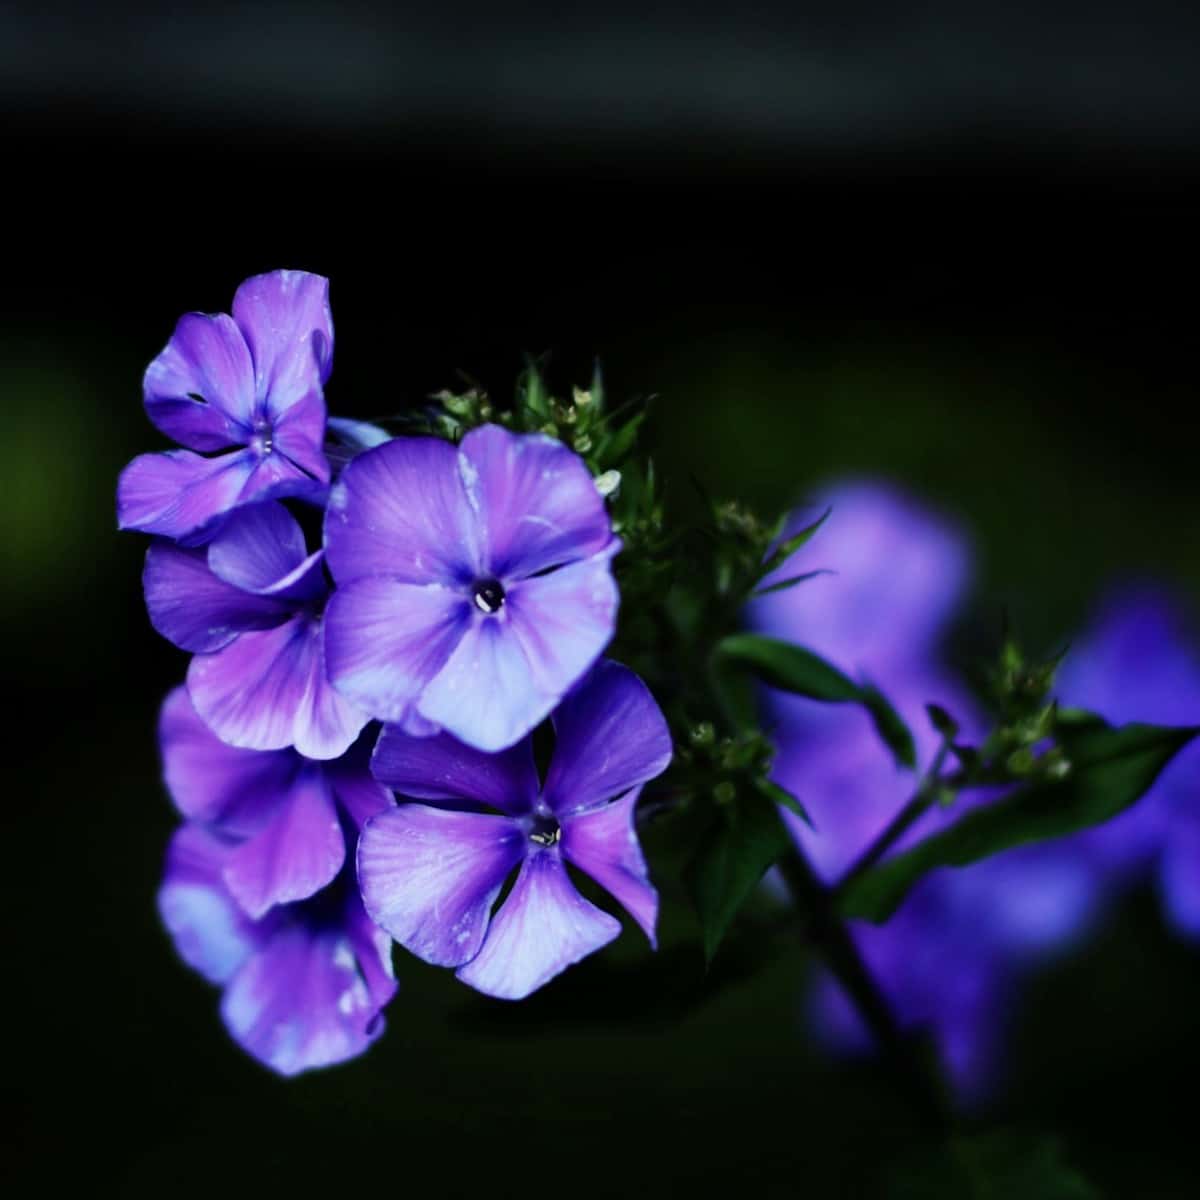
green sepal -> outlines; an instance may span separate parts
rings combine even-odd
[[[879,734],[900,764],[913,768],[916,763],[916,749],[911,732],[885,696],[874,685],[857,683],[827,661],[804,647],[761,635],[742,633],[725,637],[716,648],[716,662],[735,665],[751,672],[769,686],[821,701],[836,703],[858,703],[867,709]]]
[[[763,562],[759,575],[760,580],[781,566],[799,549],[813,537],[831,514],[833,508],[827,508],[819,518],[790,537],[781,542]]]
[[[1200,727],[1161,727],[1139,724],[1111,727],[1090,716],[1058,731],[1069,768],[1064,778],[1032,782],[1004,798],[969,813],[949,827],[875,867],[850,884],[840,901],[844,914],[882,923],[894,912],[917,881],[933,869],[945,866],[964,866],[1018,845],[1066,835],[1105,822],[1128,808],[1144,795],[1170,760],[1200,732]]]
[[[719,805],[718,812],[683,871],[683,880],[700,918],[706,962],[710,963],[738,911],[747,900],[766,872],[790,848],[791,840],[774,802],[756,790],[747,789],[733,797],[731,802]]]

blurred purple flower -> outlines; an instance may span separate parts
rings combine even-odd
[[[330,685],[325,666],[323,611],[329,590],[323,571],[324,551],[307,554],[301,527],[281,504],[270,502],[245,507],[232,514],[215,538],[205,548],[184,548],[159,540],[148,549],[143,577],[146,601],[153,627],[180,648],[196,653],[188,670],[188,690],[198,712],[213,731],[229,745],[258,750],[274,750],[291,746],[310,759],[331,759],[340,756],[354,741],[369,718]]]
[[[181,317],[167,346],[148,367],[144,379],[144,405],[153,424],[187,449],[138,456],[126,468],[119,479],[117,501],[118,525],[194,544],[206,540],[226,512],[245,503],[288,496],[320,498],[329,483],[329,468],[322,449],[326,420],[323,389],[332,365],[333,333],[326,278],[300,271],[277,271],[246,279],[234,294],[233,315],[190,313]]]
[[[435,965],[457,967],[458,978],[480,991],[502,999],[520,999],[620,934],[620,922],[587,901],[569,880],[567,862],[585,872],[621,903],[654,944],[657,901],[634,830],[634,810],[642,785],[665,770],[672,753],[666,722],[646,686],[628,668],[603,660],[555,711],[556,749],[540,791],[530,738],[495,756],[478,752],[447,736],[412,738],[395,725],[386,727],[371,762],[375,776],[404,795],[434,804],[404,803],[368,821],[359,844],[358,869],[364,902],[372,917],[410,952]],[[519,866],[516,882],[493,919],[490,912],[508,876]]]
[[[396,992],[387,937],[371,923],[360,902],[347,849],[365,820],[391,806],[391,797],[371,776],[358,749],[338,763],[310,763],[291,751],[262,752],[233,749],[214,737],[196,715],[182,687],[168,695],[159,721],[165,778],[175,804],[188,821],[172,836],[158,902],[161,917],[184,961],[224,990],[220,1013],[233,1039],[251,1055],[284,1076],[342,1061],[360,1054],[383,1030],[381,1010]]]
[[[397,438],[362,454],[347,466],[331,493],[325,531],[329,567],[338,586],[328,608],[326,640],[330,677],[345,695],[377,718],[398,723],[416,737],[445,729],[467,745],[490,752],[511,746],[539,723],[593,663],[612,637],[618,597],[609,562],[621,544],[612,534],[605,505],[584,462],[561,443],[539,435],[517,435],[488,424],[467,434],[460,447],[429,438]]]

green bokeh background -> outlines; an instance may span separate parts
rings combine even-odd
[[[25,1193],[64,1172],[101,1195],[344,1194],[369,1186],[407,1194],[885,1196],[890,1162],[914,1150],[923,1135],[904,1095],[876,1065],[828,1062],[806,1034],[799,1009],[809,959],[797,940],[766,941],[750,926],[705,977],[694,922],[669,876],[663,949],[653,958],[634,934],[516,1008],[481,998],[400,952],[388,1033],[362,1061],[286,1083],[269,1076],[224,1038],[213,991],[180,964],[158,924],[153,901],[172,812],[159,780],[153,721],[162,694],[181,678],[186,660],[149,629],[140,597],[141,539],[114,533],[114,479],[131,455],[163,444],[140,412],[140,375],[185,309],[222,310],[243,276],[284,264],[329,273],[338,340],[329,404],[336,415],[377,416],[418,401],[465,369],[503,396],[527,352],[550,351],[553,382],[582,382],[600,353],[611,395],[655,394],[649,442],[680,513],[691,504],[688,475],[768,509],[799,501],[817,482],[849,474],[884,475],[951,514],[974,533],[976,585],[951,638],[958,659],[989,648],[1004,605],[1033,648],[1048,649],[1078,627],[1107,583],[1134,574],[1168,581],[1200,613],[1193,330],[1165,282],[1182,264],[1167,231],[1146,245],[1158,209],[1065,240],[1036,220],[1016,235],[1007,204],[982,186],[973,195],[991,218],[966,237],[947,237],[916,194],[881,175],[827,184],[761,175],[734,186],[711,164],[614,183],[603,171],[561,170],[539,159],[417,158],[377,147],[320,147],[308,190],[257,224],[195,181],[197,160],[209,178],[236,178],[261,159],[263,187],[275,186],[294,151],[204,142],[200,159],[163,138],[116,152],[113,176],[131,178],[147,156],[157,164],[154,188],[96,194],[77,223],[37,222],[52,239],[20,247],[0,335],[2,608],[14,747],[4,813],[10,884],[7,985],[17,1002],[6,1049],[5,1166]],[[1109,1196],[1193,1196],[1194,1093],[1200,1067],[1200,952],[1171,938],[1150,895],[1133,895],[1100,938],[1038,979],[1011,1015],[1010,1079],[988,1116],[1061,1135],[1066,1155]],[[1066,215],[1082,211],[1089,184],[1049,198]],[[870,220],[882,191],[901,220],[883,229]]]

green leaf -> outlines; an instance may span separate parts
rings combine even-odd
[[[770,686],[825,702],[861,704],[867,709],[881,737],[902,765],[913,767],[916,763],[916,752],[911,732],[885,696],[873,685],[856,683],[837,668],[806,648],[776,639],[754,634],[734,634],[722,640],[716,650],[716,661],[738,666],[753,673]]]
[[[802,819],[811,829],[815,829],[813,822],[800,800],[789,791],[772,781],[767,779],[758,780],[756,785],[761,793],[769,800],[790,810]]]
[[[752,598],[757,598],[788,589],[818,576],[833,573],[825,569],[817,569],[792,576],[773,584],[756,590],[751,593]]]
[[[1170,760],[1200,732],[1200,727],[1158,727],[1137,723],[1114,728],[1095,721],[1080,721],[1077,726],[1060,729],[1060,741],[1071,769],[1065,779],[1033,783],[996,802],[970,812],[953,825],[870,870],[849,886],[841,901],[844,913],[881,923],[893,913],[916,882],[929,871],[942,866],[964,866],[1014,846],[1065,835],[1105,822],[1134,804],[1147,791]]]
[[[775,549],[763,562],[758,578],[761,579],[782,565],[801,547],[814,536],[833,511],[828,507],[817,520],[783,541]]]
[[[736,913],[753,891],[767,870],[792,844],[774,803],[753,791],[736,797],[732,804],[723,806],[683,871],[683,879],[700,917],[706,960],[711,962]]]
[[[935,1152],[912,1160],[893,1173],[882,1194],[888,1200],[1083,1200],[1098,1200],[1098,1193],[1064,1160],[1059,1142],[1053,1137],[1009,1130],[952,1138]]]

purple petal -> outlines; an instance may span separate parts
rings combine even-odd
[[[230,316],[190,313],[182,317],[165,349],[148,365],[143,382],[145,410],[156,427],[180,444],[196,451],[209,452],[248,442],[254,402],[254,372],[249,350],[237,326]]]
[[[226,989],[221,1004],[222,1018],[234,1039],[254,1057],[285,1077],[348,1060],[364,1052],[384,1029],[378,1012],[394,990],[372,986],[382,970],[377,962],[359,960],[358,953],[364,948],[357,928],[307,923],[301,917],[281,922],[261,951],[245,963]],[[365,950],[374,958],[377,949],[368,945]]]
[[[1160,886],[1166,910],[1173,926],[1184,935],[1193,938],[1200,937],[1200,814],[1194,811],[1178,816],[1172,826],[1170,838],[1165,840],[1160,878]]]
[[[182,649],[202,653],[212,652],[228,644],[242,632],[272,628],[290,619],[292,606],[273,597],[250,595],[219,578],[211,571],[204,551],[179,548],[167,541],[153,543],[148,549],[143,572],[143,585],[150,622],[157,632]]]
[[[210,534],[216,521],[237,503],[255,471],[255,456],[248,450],[206,459],[189,451],[180,450],[138,456],[123,470],[118,483],[117,502],[118,527],[122,529],[133,529],[195,544]]]
[[[325,402],[320,389],[315,387],[299,399],[274,422],[271,433],[273,450],[289,459],[295,466],[323,484],[328,484],[330,477],[330,465],[323,449],[327,419]]]
[[[189,819],[220,825],[223,832],[243,836],[255,834],[271,819],[290,789],[300,760],[292,751],[263,751],[240,749],[220,741],[197,715],[185,687],[177,687],[167,696],[160,713],[158,732],[166,786],[178,810]]]
[[[334,591],[325,614],[326,651],[330,678],[342,693],[381,720],[401,721],[426,684],[445,665],[470,618],[470,601],[462,594],[437,586],[421,587],[385,579],[359,579]]]
[[[459,475],[459,456],[450,444],[431,438],[397,438],[352,459],[332,489],[325,525],[325,541],[330,568],[339,585],[364,576],[381,576],[416,584],[467,584],[480,573],[479,522],[469,506]]]
[[[293,270],[280,270],[248,278],[240,285],[234,297],[232,313],[248,344],[254,365],[256,396],[266,403],[267,414],[276,419],[315,386],[325,383],[331,370],[333,349],[333,327],[328,298],[328,279],[319,275]]]
[[[415,799],[461,801],[485,804],[511,815],[520,815],[530,811],[539,789],[531,739],[523,739],[502,753],[488,754],[472,748],[446,734],[427,737],[412,737],[393,724],[384,728],[372,757],[371,768],[376,778],[402,794]]]
[[[343,919],[344,925],[357,958],[358,965],[376,1008],[382,1008],[394,995],[397,989],[392,963],[392,939],[386,932],[373,922],[363,907],[357,888],[347,888]]]
[[[372,423],[345,418],[329,417],[327,421],[327,427],[331,436],[346,449],[356,454],[375,447],[391,440],[393,435],[380,426]]]
[[[649,690],[635,673],[609,659],[599,662],[578,687],[570,693],[554,713],[556,747],[543,790],[546,801],[560,816],[600,804],[663,773],[671,760],[672,744],[667,722]]]
[[[657,892],[649,882],[647,866],[639,844],[634,823],[634,810],[640,789],[632,791],[610,804],[568,817],[562,824],[562,851],[566,858],[593,878],[623,905],[644,931],[652,946],[656,945],[655,928],[658,906]]]
[[[502,999],[519,1000],[532,993],[569,966],[615,939],[622,928],[617,920],[585,900],[570,882],[561,859],[552,852],[540,852],[526,859],[512,891],[496,915],[480,953],[456,972],[459,979],[483,993]]]
[[[467,434],[460,447],[461,468],[470,504],[486,527],[486,565],[488,573],[508,580],[596,554],[608,543],[612,531],[604,501],[582,459],[558,441],[541,435],[516,435],[496,425],[485,425]]]
[[[340,826],[330,785],[319,768],[311,765],[298,774],[270,824],[230,853],[222,873],[226,886],[247,914],[257,920],[275,905],[306,899],[333,881],[345,859],[345,839]]]
[[[498,616],[475,618],[452,655],[420,697],[417,711],[470,745],[491,752],[511,745],[537,725],[595,660],[611,638],[618,596],[606,554],[515,585]]]
[[[372,777],[368,766],[369,755],[364,752],[360,757],[356,746],[346,756],[326,766],[325,771],[339,803],[359,831],[372,816],[394,806],[395,802],[389,790]]]
[[[233,513],[207,548],[207,564],[217,578],[244,592],[289,602],[293,608],[321,597],[326,590],[322,570],[322,551],[306,556],[304,534],[293,516],[278,502],[249,505]]]
[[[224,984],[260,946],[263,929],[247,917],[223,886],[220,873],[232,845],[198,826],[189,824],[178,829],[169,843],[164,878],[157,899],[160,916],[184,961],[213,983]]]
[[[234,746],[263,750],[294,746],[298,752],[312,759],[335,759],[349,748],[369,717],[339,695],[326,679],[321,622],[299,617],[274,630],[245,634],[215,654],[195,656],[188,670],[188,690],[196,710],[219,737]]]
[[[358,847],[358,878],[364,904],[372,919],[413,954],[434,965],[456,966],[471,959],[482,945],[491,909],[506,877],[525,852],[525,839],[517,825],[506,817],[443,810],[406,803],[372,818],[363,830]]]

